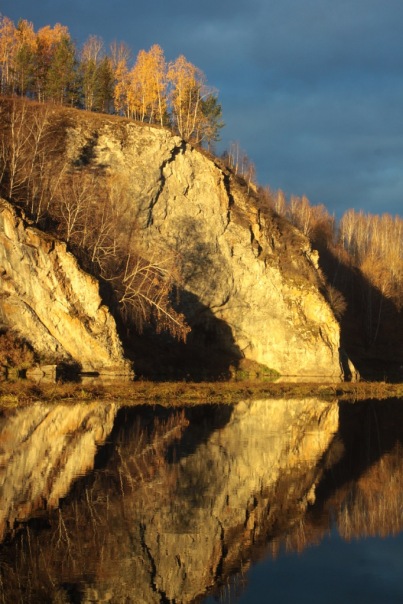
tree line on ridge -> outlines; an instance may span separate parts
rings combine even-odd
[[[34,100],[71,106],[97,112],[114,113],[140,121],[171,127],[184,139],[196,144],[205,144],[209,149],[219,138],[219,131],[223,126],[221,106],[218,102],[217,91],[208,85],[204,73],[182,55],[174,61],[167,63],[162,48],[156,43],[148,51],[140,49],[133,63],[131,49],[124,43],[114,42],[107,53],[102,38],[91,34],[79,50],[72,40],[68,28],[58,23],[52,27],[47,25],[35,32],[33,24],[23,18],[16,24],[6,16],[0,16],[0,91],[2,95],[27,97]]]

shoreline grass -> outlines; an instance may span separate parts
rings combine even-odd
[[[403,398],[403,384],[382,382],[325,382],[321,383],[309,382],[269,382],[247,381],[211,382],[166,382],[130,381],[95,382],[86,384],[70,382],[60,383],[36,383],[28,380],[0,381],[0,410],[29,405],[40,401],[48,403],[95,401],[104,402],[114,402],[127,405],[138,405],[143,404],[169,406],[179,406],[203,404],[229,404],[252,398],[307,398],[316,397],[325,401],[356,401],[372,399]]]

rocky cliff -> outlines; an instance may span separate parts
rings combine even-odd
[[[114,372],[128,374],[131,369],[123,357],[123,351],[116,329],[115,321],[101,300],[98,281],[80,269],[73,255],[67,251],[64,243],[32,227],[4,200],[0,200],[0,323],[15,330],[31,344],[43,361],[56,362],[77,362],[84,371]]]
[[[317,258],[306,238],[290,225],[259,205],[254,194],[239,182],[227,169],[165,130],[128,123],[118,129],[115,124],[105,122],[95,131],[78,122],[70,131],[68,153],[76,164],[85,152],[92,166],[126,175],[129,185],[133,215],[150,250],[157,244],[177,255],[184,281],[184,289],[181,298],[186,317],[193,330],[208,336],[209,345],[232,350],[236,358],[246,357],[275,369],[282,374],[339,376],[339,326],[319,289],[321,281],[317,271]]]
[[[178,306],[191,328],[190,340],[197,346],[204,346],[206,356],[212,351],[228,353],[235,361],[246,357],[286,375],[339,377],[339,326],[323,294],[323,282],[317,267],[317,254],[311,250],[309,242],[302,234],[261,204],[255,191],[237,178],[220,162],[195,149],[167,130],[103,116],[91,117],[79,112],[71,113],[66,126],[63,152],[75,171],[96,174],[99,180],[115,175],[125,180],[130,209],[127,220],[135,227],[142,246],[152,256],[157,248],[159,255],[174,257],[182,282],[177,298]],[[35,233],[35,255],[29,243],[11,258],[11,251],[7,252],[8,272],[1,288],[10,297],[1,299],[2,314],[18,331],[36,333],[42,323],[50,335],[41,339],[50,354],[63,351],[85,366],[113,364],[98,347],[89,354],[85,345],[73,350],[71,341],[79,341],[92,323],[92,332],[102,333],[101,325],[111,321],[98,299],[88,292],[97,288],[91,277],[72,277],[67,272],[71,270],[77,276],[77,268],[73,260],[52,266],[38,261],[51,255],[46,249],[60,247]],[[64,301],[55,305],[51,295],[41,307],[48,310],[41,314],[32,312],[32,299],[38,300],[37,284],[50,280],[50,290],[59,288],[60,268],[67,284]],[[18,285],[20,267],[25,269],[22,279],[25,291]],[[74,315],[74,320],[63,321],[67,315]],[[57,312],[55,327],[50,317]],[[120,353],[110,353],[116,361]],[[84,299],[90,305],[84,309]]]

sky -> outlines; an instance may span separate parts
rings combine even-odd
[[[208,84],[217,89],[225,124],[217,150],[218,155],[236,141],[256,167],[258,184],[299,196],[306,195],[312,204],[323,204],[338,218],[349,208],[374,214],[386,213],[403,216],[403,0],[150,0],[0,0],[0,13],[17,23],[20,17],[33,22],[35,30],[58,22],[67,26],[78,47],[91,35],[101,36],[108,48],[112,41],[125,42],[136,56],[138,51],[159,43],[167,60],[172,61],[182,54],[205,73]]]

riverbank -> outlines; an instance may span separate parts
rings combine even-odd
[[[317,397],[324,400],[345,400],[353,402],[358,400],[396,398],[403,398],[403,383],[369,382],[314,383],[310,382],[262,382],[258,381],[226,382],[176,382],[116,381],[103,382],[99,380],[88,381],[88,383],[36,383],[26,380],[0,382],[0,409],[29,405],[38,401],[47,402],[73,402],[99,400],[120,402],[126,405],[139,404],[174,406],[205,404],[231,404],[247,398],[296,398]]]

